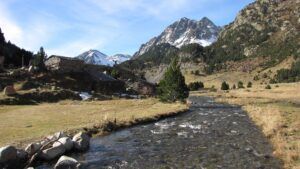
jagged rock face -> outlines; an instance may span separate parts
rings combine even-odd
[[[133,58],[136,58],[140,56],[146,52],[151,48],[156,45],[166,43],[170,44],[179,48],[185,45],[193,43],[197,43],[203,46],[208,46],[217,40],[218,35],[221,29],[221,28],[217,26],[211,21],[207,18],[205,17],[200,20],[201,21],[191,20],[187,18],[183,18],[178,21],[177,21],[165,29],[163,33],[157,37],[152,38],[150,41],[145,44],[143,44],[138,52],[136,52]]]
[[[83,60],[86,62],[84,63],[93,64],[105,65],[109,64],[105,61],[105,59],[107,56],[107,55],[100,52],[96,50],[90,50],[88,51],[83,53],[76,57],[79,58],[77,59]]]
[[[225,27],[220,33],[218,40],[212,47],[213,52],[217,57],[222,58],[231,57],[231,60],[237,60],[249,57],[269,57],[274,60],[276,59],[280,61],[288,56],[295,56],[300,54],[299,48],[300,35],[299,31],[300,27],[300,0],[259,0],[250,4],[245,8],[239,12],[234,22]]]

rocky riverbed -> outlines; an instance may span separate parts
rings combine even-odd
[[[104,168],[235,168],[268,168],[282,168],[282,162],[272,156],[272,147],[268,141],[257,127],[253,123],[246,114],[240,107],[215,103],[212,98],[204,97],[190,97],[191,107],[189,112],[176,117],[168,118],[158,122],[137,126],[119,131],[106,136],[92,138],[90,148],[86,153],[71,154],[72,157],[81,162],[83,168],[93,169]],[[39,169],[45,169],[53,167],[51,164],[43,164],[37,167]]]

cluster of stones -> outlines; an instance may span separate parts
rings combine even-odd
[[[24,150],[20,149],[16,149],[15,147],[11,146],[7,146],[0,148],[0,167],[7,168],[13,168],[22,166],[23,167],[29,164],[33,157],[35,157],[38,159],[36,160],[47,161],[51,161],[59,158],[54,168],[57,169],[76,169],[80,168],[80,163],[74,159],[70,157],[64,156],[65,153],[75,151],[83,152],[89,149],[90,137],[85,133],[81,132],[75,135],[71,138],[66,135],[62,132],[58,132],[53,135],[46,137],[43,141],[29,144]]]

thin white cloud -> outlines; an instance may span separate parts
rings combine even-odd
[[[52,55],[60,55],[72,57],[76,56],[90,49],[93,49],[98,48],[102,46],[104,41],[95,40],[92,42],[88,39],[82,40],[84,39],[79,39],[81,40],[76,41],[61,45],[57,47],[47,49],[46,51],[49,56]]]
[[[130,0],[47,0],[39,2],[35,0],[26,0],[26,4],[21,0],[0,0],[0,26],[5,34],[5,38],[22,47],[35,52],[40,46],[44,46],[46,50],[51,54],[58,54],[70,56],[78,55],[82,51],[94,48],[101,50],[108,48],[120,52],[120,49],[114,49],[115,45],[122,48],[122,45],[133,43],[127,51],[132,51],[133,45],[136,45],[136,51],[139,46],[137,39],[140,41],[146,41],[149,39],[143,39],[141,34],[147,31],[147,37],[156,36],[163,27],[180,17],[188,17],[192,15],[198,17],[202,17],[203,11],[207,11],[206,6],[227,0]],[[26,19],[17,12],[18,8],[27,9]],[[195,14],[195,9],[199,11],[199,15]],[[161,25],[151,26],[157,22]],[[155,34],[151,34],[156,27]]]
[[[9,12],[6,9],[6,7],[4,3],[0,3],[0,26],[2,30],[4,33],[6,40],[9,40],[15,43],[20,43],[21,39],[22,41],[23,35],[22,37],[23,33],[22,30],[14,20],[11,16]]]

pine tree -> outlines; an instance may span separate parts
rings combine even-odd
[[[239,80],[238,85],[239,90],[240,88],[244,88],[243,83],[244,82],[240,81]]]
[[[0,27],[0,54],[1,56],[4,55],[4,49],[5,41],[4,34],[2,32]]]
[[[166,71],[164,75],[164,78],[159,82],[158,93],[160,100],[166,102],[173,102],[178,101],[176,100],[183,101],[187,98],[189,94],[187,86],[185,83],[185,79],[181,72],[180,67],[178,63],[178,58],[176,57],[177,58],[173,59],[169,67]]]
[[[229,90],[229,84],[227,84],[224,80],[221,85],[221,90]]]
[[[45,52],[43,47],[40,47],[40,49],[36,55],[34,57],[33,62],[32,62],[34,66],[38,67],[39,70],[43,71],[45,70],[45,66],[44,62],[47,56]]]
[[[5,38],[3,33],[2,32],[1,27],[0,29],[0,44],[4,44],[5,42]]]
[[[251,88],[252,86],[252,82],[248,82],[247,87],[247,88]]]

